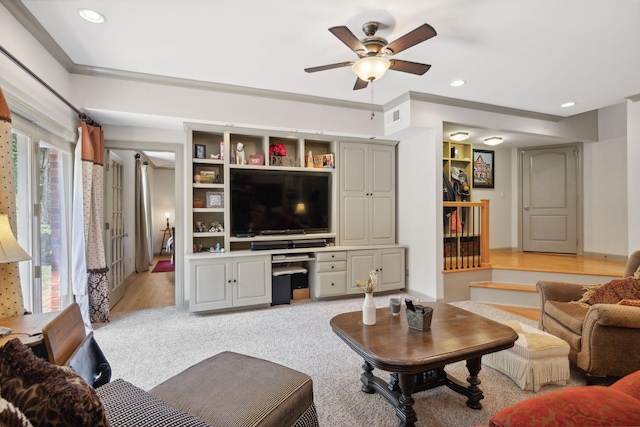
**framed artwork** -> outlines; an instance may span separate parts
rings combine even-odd
[[[222,192],[207,192],[206,197],[206,207],[209,208],[223,208],[224,206],[224,193]]]
[[[252,165],[264,165],[264,155],[258,154],[254,154],[256,155],[250,155],[249,158],[249,164]]]
[[[488,150],[479,150],[473,149],[473,188],[494,188],[495,180],[495,155],[494,151]]]
[[[206,147],[205,145],[195,144],[195,158],[202,159],[204,159],[206,155]]]

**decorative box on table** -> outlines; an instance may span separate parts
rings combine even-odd
[[[430,327],[432,318],[433,310],[430,306],[425,306],[415,305],[415,311],[413,311],[408,308],[406,310],[408,325],[410,328],[422,331],[428,330]]]

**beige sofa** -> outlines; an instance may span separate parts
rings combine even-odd
[[[541,297],[541,309],[539,328],[565,340],[570,345],[569,360],[583,371],[588,382],[592,382],[598,377],[622,377],[640,369],[640,307],[615,304],[604,304],[582,305],[570,302],[580,300],[585,292],[584,285],[550,281],[538,281],[537,289]],[[629,257],[623,277],[632,277],[640,264],[640,251],[636,251]]]

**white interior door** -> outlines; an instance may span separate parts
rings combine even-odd
[[[123,199],[124,167],[123,160],[116,154],[107,149],[105,156],[105,165],[107,165],[105,184],[105,212],[104,217],[108,224],[105,234],[105,249],[106,262],[109,267],[110,305],[112,308],[125,294],[125,267],[124,240],[127,236],[125,232]]]
[[[550,148],[526,150],[522,151],[522,204],[521,208],[522,216],[522,246],[524,251],[576,254],[578,246],[577,219],[578,193],[578,148],[573,146],[563,146]]]

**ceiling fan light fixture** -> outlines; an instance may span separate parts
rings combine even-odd
[[[376,56],[370,56],[362,58],[352,65],[352,70],[358,77],[360,79],[364,81],[372,81],[381,78],[389,68],[391,64],[387,58]]]
[[[466,140],[469,136],[469,133],[467,132],[456,132],[451,134],[450,135],[450,139],[456,141],[462,141]]]
[[[487,145],[493,146],[501,144],[503,141],[502,137],[493,136],[493,137],[486,138],[484,139],[484,143]]]

